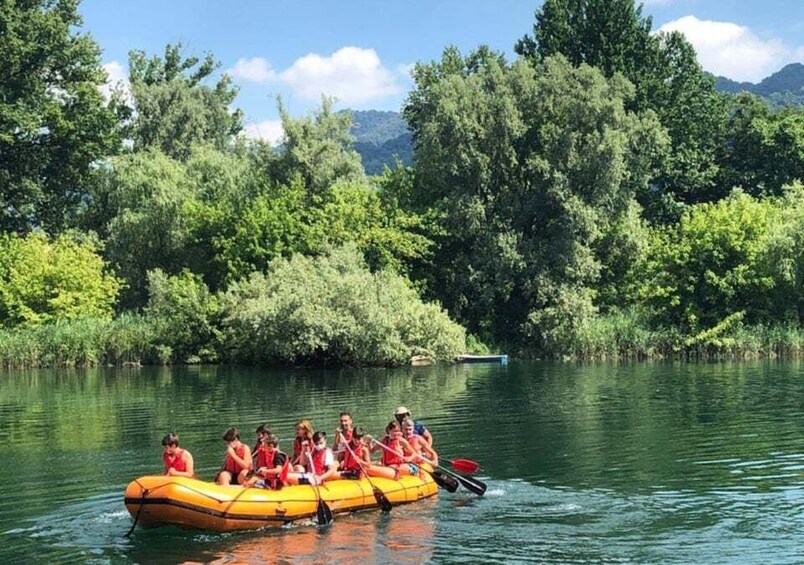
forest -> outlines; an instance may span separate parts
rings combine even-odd
[[[394,366],[418,355],[445,362],[464,352],[503,351],[520,358],[621,359],[798,355],[804,348],[804,106],[767,101],[749,92],[719,92],[681,33],[654,33],[652,21],[633,0],[545,0],[509,57],[482,44],[467,54],[446,45],[439,60],[417,62],[402,113],[413,139],[412,161],[367,174],[350,133],[353,118],[325,97],[311,115],[293,116],[277,98],[285,136],[279,147],[243,138],[244,114],[233,107],[239,90],[212,54],[197,55],[175,42],[159,54],[130,51],[128,86],[105,96],[100,46],[82,30],[77,0],[3,1],[0,37],[0,367],[22,367],[121,364],[222,363],[303,366]]]

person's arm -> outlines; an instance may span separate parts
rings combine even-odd
[[[318,485],[326,481],[338,472],[339,464],[334,458],[332,451],[328,451],[325,457],[324,463],[326,470],[324,474],[316,477]]]
[[[421,446],[423,453],[430,461],[434,466],[438,466],[438,457],[437,453],[430,445],[425,442],[421,442]]]
[[[359,454],[357,454],[362,462],[366,464],[371,464],[371,451],[365,445],[361,445]]]
[[[228,447],[227,450],[228,453],[231,457],[239,466],[247,469],[251,469],[252,463],[251,454],[247,446],[245,446],[246,448],[244,451],[244,457],[242,458],[237,455],[236,450],[232,447]]]
[[[432,446],[433,442],[433,439],[431,434],[427,428],[425,427],[421,436],[424,440],[425,442],[428,446]]]
[[[179,471],[174,468],[168,468],[166,474],[170,476],[178,476],[192,478],[195,476],[194,469],[194,463],[192,455],[187,451],[183,451],[182,459],[185,464],[186,471]]]

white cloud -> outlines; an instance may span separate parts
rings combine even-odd
[[[227,71],[232,77],[244,80],[249,82],[262,83],[273,81],[277,78],[276,72],[271,68],[270,64],[266,59],[259,57],[254,57],[250,59],[242,58],[237,61],[234,67]]]
[[[340,103],[356,105],[397,94],[402,90],[397,81],[399,72],[395,73],[385,67],[374,49],[345,46],[326,57],[313,52],[298,59],[288,68],[280,72],[273,70],[269,62],[261,57],[238,60],[234,67],[228,71],[233,77],[252,82],[281,84],[287,86],[295,96],[304,100],[317,101],[322,94],[336,98]]]
[[[327,58],[317,54],[309,54],[295,61],[291,67],[281,73],[282,81],[290,87],[297,96],[309,100],[316,100],[323,94],[334,97],[345,104],[358,104],[371,100],[397,94],[400,90],[393,74],[383,66],[375,50],[347,46],[336,51]]]
[[[282,125],[281,120],[266,120],[261,122],[249,124],[245,126],[241,135],[250,139],[257,139],[265,141],[274,146],[282,142],[284,138],[284,131]]]
[[[704,69],[716,75],[722,75],[734,80],[757,82],[777,70],[793,56],[792,51],[779,39],[762,40],[747,27],[733,23],[704,20],[700,20],[694,16],[690,15],[670,22],[660,27],[658,31],[662,32],[681,31],[695,48],[700,62]]]
[[[100,87],[101,92],[107,101],[111,98],[111,94],[115,88],[122,89],[125,98],[130,100],[130,86],[128,80],[128,74],[124,67],[117,61],[112,61],[103,65],[103,69],[107,72],[107,80],[105,84]]]

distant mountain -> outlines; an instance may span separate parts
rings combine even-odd
[[[724,77],[716,77],[715,84],[716,88],[721,91],[735,93],[746,91],[756,94],[765,98],[774,106],[793,105],[804,105],[804,63],[794,63],[787,65],[777,72],[767,77],[757,84],[746,82],[737,82]]]
[[[395,156],[399,158],[403,164],[408,165],[412,163],[413,151],[412,135],[400,113],[391,111],[353,111],[353,126],[351,132],[355,139],[354,148],[360,153],[366,173],[372,175],[382,173],[383,165],[394,166]]]

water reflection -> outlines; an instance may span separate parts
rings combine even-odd
[[[334,523],[323,531],[313,527],[297,527],[279,532],[270,532],[237,540],[224,550],[215,552],[211,563],[222,565],[232,563],[285,563],[304,564],[327,563],[352,565],[356,563],[382,563],[417,564],[429,561],[433,553],[433,540],[434,530],[431,521],[417,513],[405,515],[396,510],[393,516],[382,516],[378,514],[344,517],[338,517]],[[431,514],[433,509],[426,509],[425,514]]]
[[[0,561],[195,562],[432,562],[469,563],[625,561],[629,562],[804,561],[804,423],[804,384],[801,361],[744,363],[597,365],[513,363],[506,368],[487,366],[317,372],[208,367],[10,373],[0,378],[0,457],[12,464],[0,465]],[[161,437],[168,429],[177,431],[207,480],[220,465],[222,429],[234,424],[249,434],[257,424],[268,422],[281,437],[291,438],[295,421],[306,416],[331,433],[341,409],[351,409],[357,423],[375,431],[383,428],[398,404],[405,404],[433,430],[440,455],[478,460],[490,491],[481,499],[463,491],[395,509],[387,517],[377,512],[340,516],[326,531],[309,526],[248,533],[212,534],[170,529],[138,530],[130,540],[121,538],[132,522],[122,505],[122,490],[132,477],[161,470]]]

